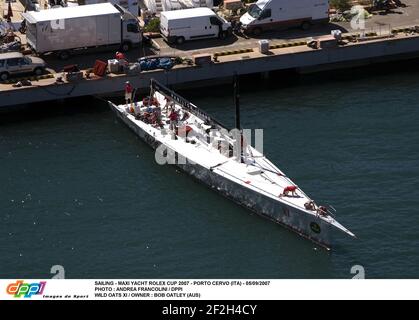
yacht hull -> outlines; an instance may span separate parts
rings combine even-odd
[[[330,232],[331,234],[331,225],[320,218],[307,213],[282,201],[274,199],[250,189],[196,163],[190,163],[188,158],[183,155],[186,159],[185,164],[176,164],[177,167],[225,197],[263,217],[283,226],[304,238],[308,239],[329,251],[331,247]],[[122,121],[140,138],[154,149],[157,149],[161,144],[158,140],[135,123],[126,113],[121,111],[113,104],[109,103],[111,108]],[[169,150],[175,151],[166,146]]]

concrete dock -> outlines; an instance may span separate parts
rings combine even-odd
[[[199,66],[193,65],[178,65],[168,71],[144,71],[136,75],[123,75],[109,74],[103,77],[95,77],[74,82],[55,83],[56,77],[60,76],[63,65],[76,63],[83,69],[91,67],[96,59],[106,60],[113,57],[113,53],[105,53],[75,57],[74,60],[63,62],[53,58],[46,58],[54,77],[32,82],[32,86],[16,88],[10,84],[0,83],[0,108],[24,104],[91,95],[108,95],[122,91],[125,81],[129,80],[137,88],[144,89],[148,87],[150,79],[154,78],[165,84],[174,86],[204,83],[229,78],[236,73],[244,75],[262,73],[266,74],[272,71],[292,69],[302,73],[365,65],[381,62],[415,58],[419,57],[419,33],[409,31],[413,26],[401,27],[403,21],[400,14],[395,15],[374,17],[369,22],[367,32],[375,31],[376,35],[354,41],[333,48],[315,49],[310,48],[305,44],[308,36],[316,36],[330,33],[330,29],[338,28],[332,24],[322,29],[315,28],[303,34],[295,30],[265,35],[270,41],[271,48],[268,54],[261,54],[256,46],[259,39],[247,39],[225,40],[233,43],[227,43],[216,40],[192,42],[178,48],[170,47],[160,39],[155,40],[161,55],[189,57],[199,53],[217,55],[217,59],[211,63]],[[407,21],[419,23],[419,4],[400,9],[405,11],[402,15],[408,13]],[[127,57],[132,61],[148,53],[137,49],[130,53]],[[354,33],[344,28],[351,28],[342,24],[338,27],[346,33],[346,39]],[[384,22],[392,22],[391,27]],[[417,3],[417,0],[407,1]]]

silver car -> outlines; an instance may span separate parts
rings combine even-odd
[[[32,56],[24,56],[23,54],[16,52],[12,52],[10,53],[4,53],[0,54],[0,80],[5,81],[11,77],[15,75],[22,74],[31,74],[40,75],[44,73],[46,66],[46,64],[44,60],[40,58]]]

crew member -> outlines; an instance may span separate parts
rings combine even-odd
[[[306,202],[304,205],[307,210],[314,211],[316,210],[316,206],[314,202],[315,201],[309,200],[311,201]]]
[[[166,97],[165,96],[166,103],[162,110],[162,112],[166,113],[167,115],[169,111],[173,108],[174,108],[174,103],[170,98]]]
[[[161,126],[162,125],[161,114],[161,108],[162,107],[158,106],[153,110],[153,112],[155,115],[155,123],[157,126]]]
[[[170,128],[171,130],[175,130],[179,116],[177,112],[174,108],[171,108],[171,111],[169,115],[170,124]]]
[[[296,191],[297,191],[297,187],[292,185],[290,186],[288,186],[284,188],[283,193],[279,196],[289,196],[290,192],[292,197],[293,197],[297,196]]]
[[[129,81],[128,80],[125,84],[125,95],[126,105],[130,104],[132,110],[132,104],[133,88]]]
[[[318,210],[317,208],[317,213],[321,216],[326,217],[328,216],[328,212],[327,208],[323,206],[319,206]]]

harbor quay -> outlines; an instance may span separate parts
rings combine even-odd
[[[350,22],[334,22],[324,25],[316,25],[304,31],[297,28],[265,33],[258,36],[249,36],[235,33],[227,39],[211,39],[187,42],[183,44],[169,44],[161,36],[151,37],[150,42],[134,48],[125,54],[128,61],[133,64],[141,58],[149,59],[167,57],[178,61],[172,68],[148,70],[141,69],[134,72],[108,72],[98,75],[91,71],[97,60],[106,63],[115,58],[115,50],[88,52],[76,55],[65,61],[60,60],[53,54],[40,55],[45,60],[47,73],[37,77],[25,77],[0,81],[0,109],[7,109],[13,106],[87,96],[95,96],[108,97],[121,94],[126,81],[130,81],[138,92],[147,90],[152,78],[168,86],[176,88],[216,85],[230,80],[235,74],[244,75],[260,74],[264,78],[274,71],[289,70],[299,73],[310,73],[361,66],[405,59],[419,58],[419,8],[414,0],[405,0],[405,6],[384,14],[376,13],[366,20],[362,30]],[[13,15],[12,22],[17,25],[25,11],[21,3],[17,1],[12,3]],[[70,79],[64,71],[75,65],[79,72],[77,76]],[[26,35],[17,33],[22,45],[27,45]],[[3,3],[3,11],[7,13],[7,6]],[[21,81],[24,85],[15,85]]]
[[[414,27],[394,29],[391,36],[382,37],[374,35],[353,41],[347,41],[346,44],[314,49],[308,46],[305,39],[300,39],[278,44],[274,41],[270,42],[269,49],[266,53],[260,52],[259,48],[252,48],[219,52],[210,54],[208,58],[198,65],[193,63],[176,65],[171,70],[164,70],[142,71],[137,74],[107,74],[102,77],[83,78],[76,81],[56,81],[57,77],[61,77],[61,73],[55,73],[44,79],[33,81],[31,86],[15,87],[9,83],[0,83],[0,108],[17,105],[93,95],[108,96],[122,92],[126,81],[130,81],[134,87],[140,90],[148,88],[151,79],[155,79],[160,82],[171,86],[206,85],[210,82],[216,84],[235,75],[266,74],[272,71],[283,70],[294,70],[302,73],[313,72],[385,62],[419,57],[419,34],[413,31]],[[344,36],[344,38],[350,39],[352,35]]]

